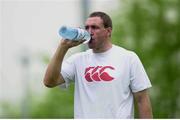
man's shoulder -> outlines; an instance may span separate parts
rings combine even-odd
[[[115,51],[122,54],[123,55],[130,56],[134,56],[136,53],[133,51],[123,47],[115,45],[113,45]]]

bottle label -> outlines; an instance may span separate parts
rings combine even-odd
[[[78,34],[76,38],[74,39],[77,40],[83,40],[85,36],[84,30],[80,28],[76,29],[78,30]]]

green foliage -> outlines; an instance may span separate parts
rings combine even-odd
[[[30,112],[31,110],[30,116],[33,118],[73,118],[73,97],[74,85],[71,84],[69,88],[67,89],[63,89],[57,88],[59,87],[49,89],[47,94],[37,102],[35,99],[32,105],[31,104]]]
[[[0,119],[5,118],[7,119],[8,117],[8,119],[13,118],[19,118],[20,116],[20,109],[16,109],[19,107],[16,105],[12,104],[9,102],[2,102],[2,100],[0,106],[3,110],[3,114],[0,116]]]
[[[155,118],[176,118],[180,117],[180,106],[179,102],[180,96],[180,89],[178,86],[180,83],[180,37],[180,0],[123,0],[121,2],[121,9],[117,13],[113,19],[114,26],[113,31],[113,43],[134,51],[136,52],[142,61],[152,83],[153,87],[150,91],[152,101],[153,113]]]
[[[56,119],[62,118],[66,119],[67,118],[73,118],[73,102],[74,86],[72,82],[68,89],[63,89],[58,87],[49,89],[47,87],[48,91],[47,91],[44,96],[37,96],[37,94],[34,94],[30,96],[24,101],[16,104],[8,102],[2,102],[0,107],[3,109],[3,112],[0,118],[42,118],[58,118]]]

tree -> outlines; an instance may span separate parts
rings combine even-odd
[[[142,61],[151,81],[153,86],[150,92],[152,101],[153,113],[155,118],[175,118],[180,117],[180,107],[179,103],[180,97],[180,89],[178,86],[180,83],[180,37],[180,1],[178,0],[121,0],[120,12],[115,12],[113,20],[114,24],[113,33],[113,42],[128,49],[130,49],[136,52]]]

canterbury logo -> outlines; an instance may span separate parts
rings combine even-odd
[[[85,69],[85,78],[88,82],[97,81],[112,81],[114,78],[108,74],[107,68],[108,69],[113,70],[115,69],[111,66],[99,66],[95,67],[89,67]]]

